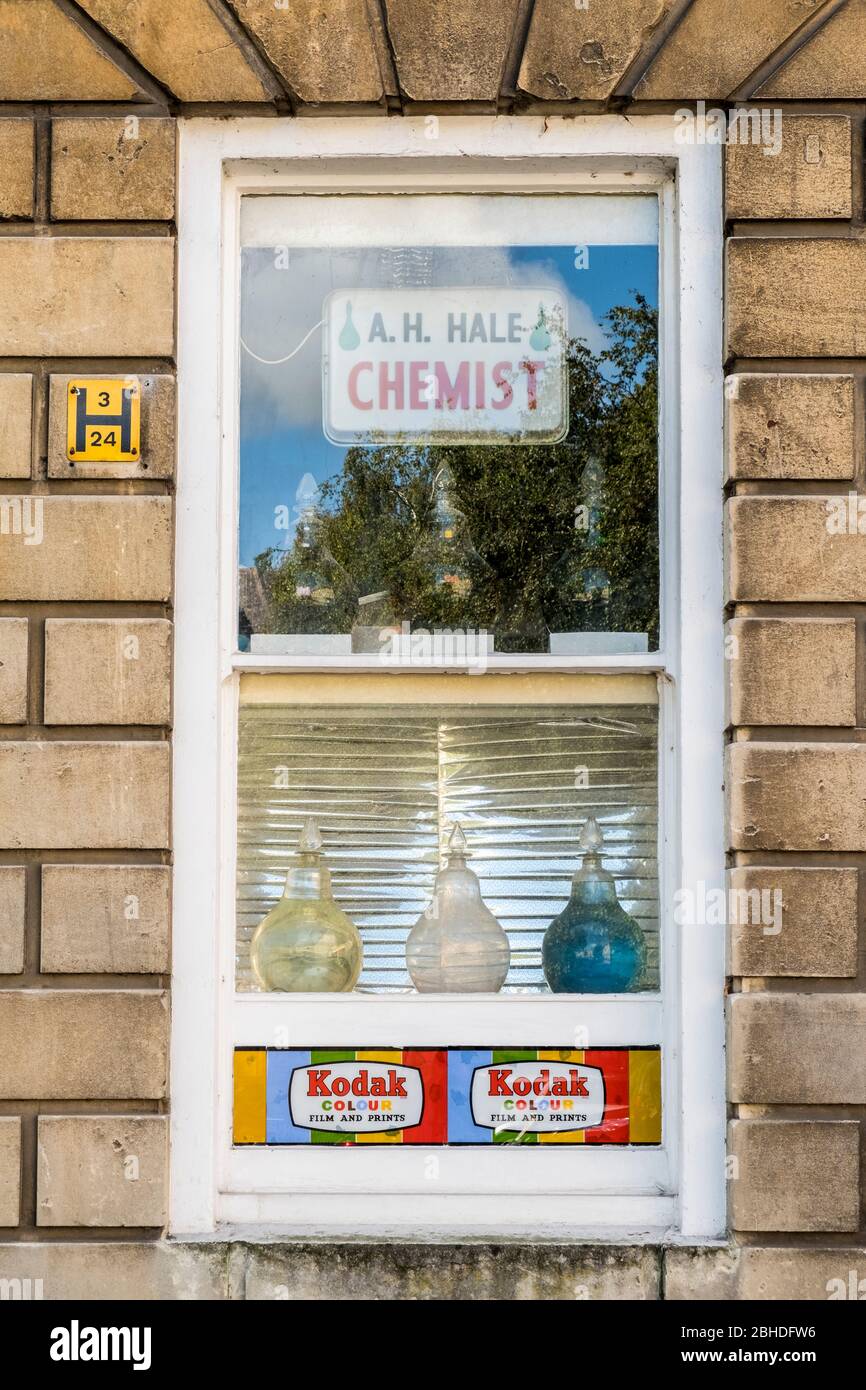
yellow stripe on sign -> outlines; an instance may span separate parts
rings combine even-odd
[[[252,1050],[235,1050],[234,1058],[233,1143],[238,1144],[264,1143],[266,1139],[266,1080],[267,1052],[262,1049]]]
[[[394,1064],[401,1064],[403,1060],[403,1052],[396,1050],[357,1050],[356,1055],[356,1061],[370,1061]],[[355,1134],[354,1139],[355,1144],[374,1144],[378,1145],[402,1143],[403,1137],[402,1131],[390,1134],[369,1131]]]
[[[540,1144],[559,1143],[581,1144],[585,1142],[585,1133],[582,1129],[562,1132],[539,1132],[536,1137]],[[538,1051],[538,1060],[569,1062],[581,1064],[586,1060],[584,1050],[548,1049]]]
[[[629,1143],[660,1144],[662,1135],[661,1084],[661,1054],[659,1050],[631,1050],[629,1056],[629,1110],[630,1116]]]

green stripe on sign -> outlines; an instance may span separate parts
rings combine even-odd
[[[330,1145],[345,1145],[349,1143],[354,1143],[354,1134],[336,1129],[319,1130],[313,1129],[311,1133],[311,1144]],[[355,1060],[356,1054],[354,1049],[317,1049],[310,1052],[311,1064],[320,1064],[342,1062]]]
[[[491,1052],[492,1063],[498,1064],[523,1061],[537,1061],[537,1049],[499,1049]],[[518,1130],[493,1130],[493,1144],[537,1144],[537,1137],[535,1133]]]

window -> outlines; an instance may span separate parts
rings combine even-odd
[[[418,655],[418,632],[443,641],[468,632],[488,652],[608,653],[658,649],[658,199],[652,195],[445,195],[394,191],[356,196],[246,196],[241,203],[239,645],[257,654],[380,653]]]
[[[721,878],[721,718],[707,605],[722,605],[711,458],[719,462],[718,289],[706,249],[718,234],[718,162],[693,168],[660,117],[635,137],[607,118],[578,127],[564,122],[440,121],[435,142],[416,123],[326,122],[287,137],[258,123],[187,122],[182,149],[182,196],[218,210],[221,240],[200,226],[181,235],[189,288],[181,304],[182,462],[179,496],[176,833],[175,1091],[191,1101],[174,1123],[174,1231],[257,1224],[282,1230],[585,1233],[670,1228],[707,1236],[719,1228],[723,1121],[719,1020],[699,1016],[723,972],[716,946],[675,927],[671,905],[677,885]],[[265,929],[289,875],[307,901],[324,865],[347,938],[338,969],[267,953]],[[452,883],[478,882],[488,947],[430,974],[427,927],[446,913]],[[571,909],[578,918],[600,883],[618,923],[596,953],[553,944],[581,859]],[[221,341],[211,346],[196,329],[221,296]],[[220,486],[200,456],[222,439]]]

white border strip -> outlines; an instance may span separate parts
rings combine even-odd
[[[434,246],[438,248],[470,246],[561,246],[656,245],[658,241],[657,201],[651,196],[610,195],[602,201],[594,194],[574,194],[555,197],[542,207],[528,203],[525,195],[499,195],[495,219],[491,221],[484,197],[465,196],[457,202],[447,196],[407,194],[390,201],[385,224],[375,197],[318,195],[315,219],[310,220],[309,193],[290,196],[253,197],[245,199],[240,222],[242,247],[362,247]]]

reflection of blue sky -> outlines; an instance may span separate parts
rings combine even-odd
[[[584,338],[596,353],[605,345],[603,318],[616,305],[632,303],[636,291],[657,304],[657,247],[653,245],[590,246],[588,269],[576,270],[574,247],[479,247],[383,251],[376,248],[353,250],[290,250],[288,267],[277,269],[272,248],[245,248],[243,255],[241,336],[260,357],[275,359],[290,353],[321,317],[323,301],[332,290],[363,286],[552,285],[568,295],[569,333]],[[322,428],[321,370],[322,332],[317,329],[295,357],[279,366],[266,366],[241,353],[240,472],[240,564],[247,566],[269,546],[290,546],[293,532],[273,528],[276,507],[293,507],[299,482],[309,472],[319,483],[339,472],[347,449],[328,442]]]

